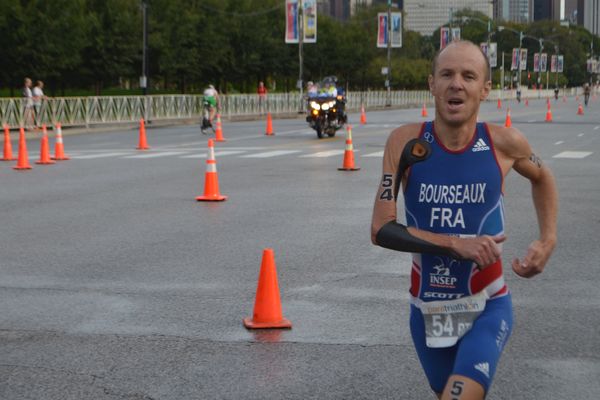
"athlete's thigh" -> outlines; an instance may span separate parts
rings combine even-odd
[[[475,321],[470,331],[460,340],[452,374],[466,377],[478,383],[483,388],[484,394],[488,391],[494,376],[503,350],[512,330],[512,306],[510,294],[503,297],[487,301],[485,310]]]
[[[451,375],[448,381],[441,397],[441,400],[483,400],[485,396],[485,390],[481,384],[470,378],[459,375]]]
[[[426,346],[425,329],[425,325],[421,311],[413,305],[411,305],[410,322],[411,334],[417,354],[430,386],[433,391],[438,394],[442,393],[448,379],[452,372],[456,356],[457,346],[453,346],[449,348],[431,348]]]

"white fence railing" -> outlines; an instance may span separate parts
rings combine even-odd
[[[18,98],[0,99],[0,122],[12,127],[33,125],[33,117],[38,124],[53,124],[59,122],[64,126],[86,126],[111,123],[135,123],[141,119],[151,120],[200,119],[203,104],[201,95],[151,95],[149,96],[128,96],[74,97],[52,98],[45,100],[38,108],[26,108],[26,100]],[[224,118],[254,116],[268,111],[274,114],[296,113],[304,109],[305,102],[300,97],[298,93],[269,94],[267,99],[262,103],[255,94],[221,95],[221,113]],[[387,91],[368,91],[364,92],[349,92],[347,98],[347,110],[356,112],[364,105],[365,109],[383,108],[387,106],[396,107],[407,107],[433,104],[433,99],[429,91],[391,91],[389,98]],[[552,90],[532,90],[524,89],[523,98],[546,98],[554,95]],[[515,99],[516,91],[507,91],[493,90],[488,99],[494,102],[498,99]],[[576,88],[561,90],[561,95],[572,96],[576,94]]]

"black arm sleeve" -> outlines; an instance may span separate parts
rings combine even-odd
[[[462,259],[461,256],[450,249],[440,246],[434,244],[416,237],[411,234],[405,226],[394,221],[390,221],[378,230],[376,237],[376,241],[379,246],[390,249],[404,252],[419,253],[426,253],[444,255],[457,259]]]

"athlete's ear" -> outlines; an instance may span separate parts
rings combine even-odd
[[[484,82],[484,86],[483,87],[480,98],[480,101],[482,101],[486,100],[490,93],[492,89],[492,84],[491,80],[488,80]]]
[[[430,92],[435,98],[434,91],[434,79],[433,75],[430,74],[428,77],[428,83]]]

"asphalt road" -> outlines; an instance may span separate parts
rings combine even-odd
[[[220,191],[230,198],[222,203],[199,203],[194,200],[203,190],[207,137],[200,134],[198,126],[148,127],[149,152],[136,151],[137,129],[65,136],[65,150],[73,159],[50,166],[36,166],[38,141],[28,141],[31,171],[13,171],[14,163],[0,161],[0,399],[433,399],[415,354],[408,329],[409,256],[372,246],[369,232],[372,204],[381,173],[381,152],[390,129],[401,124],[424,120],[417,109],[368,112],[366,126],[358,125],[358,115],[351,115],[356,163],[361,171],[341,172],[345,136],[319,140],[302,119],[274,120],[275,137],[265,136],[265,121],[223,123],[225,142],[216,144]],[[600,220],[600,101],[590,103],[583,116],[576,115],[577,105],[571,100],[553,104],[554,123],[545,123],[545,100],[512,105],[512,123],[526,134],[535,151],[556,174],[560,193],[559,244],[544,274],[528,281],[510,271],[510,259],[524,256],[528,244],[538,236],[528,183],[512,172],[507,179],[505,197],[508,239],[504,247],[507,282],[513,294],[515,325],[488,399],[600,399],[600,293],[597,288],[600,272],[597,255]],[[292,330],[255,332],[244,329],[241,318],[251,316],[263,248],[274,248],[284,316],[293,322]],[[492,102],[482,105],[481,120],[504,124],[505,111]]]

